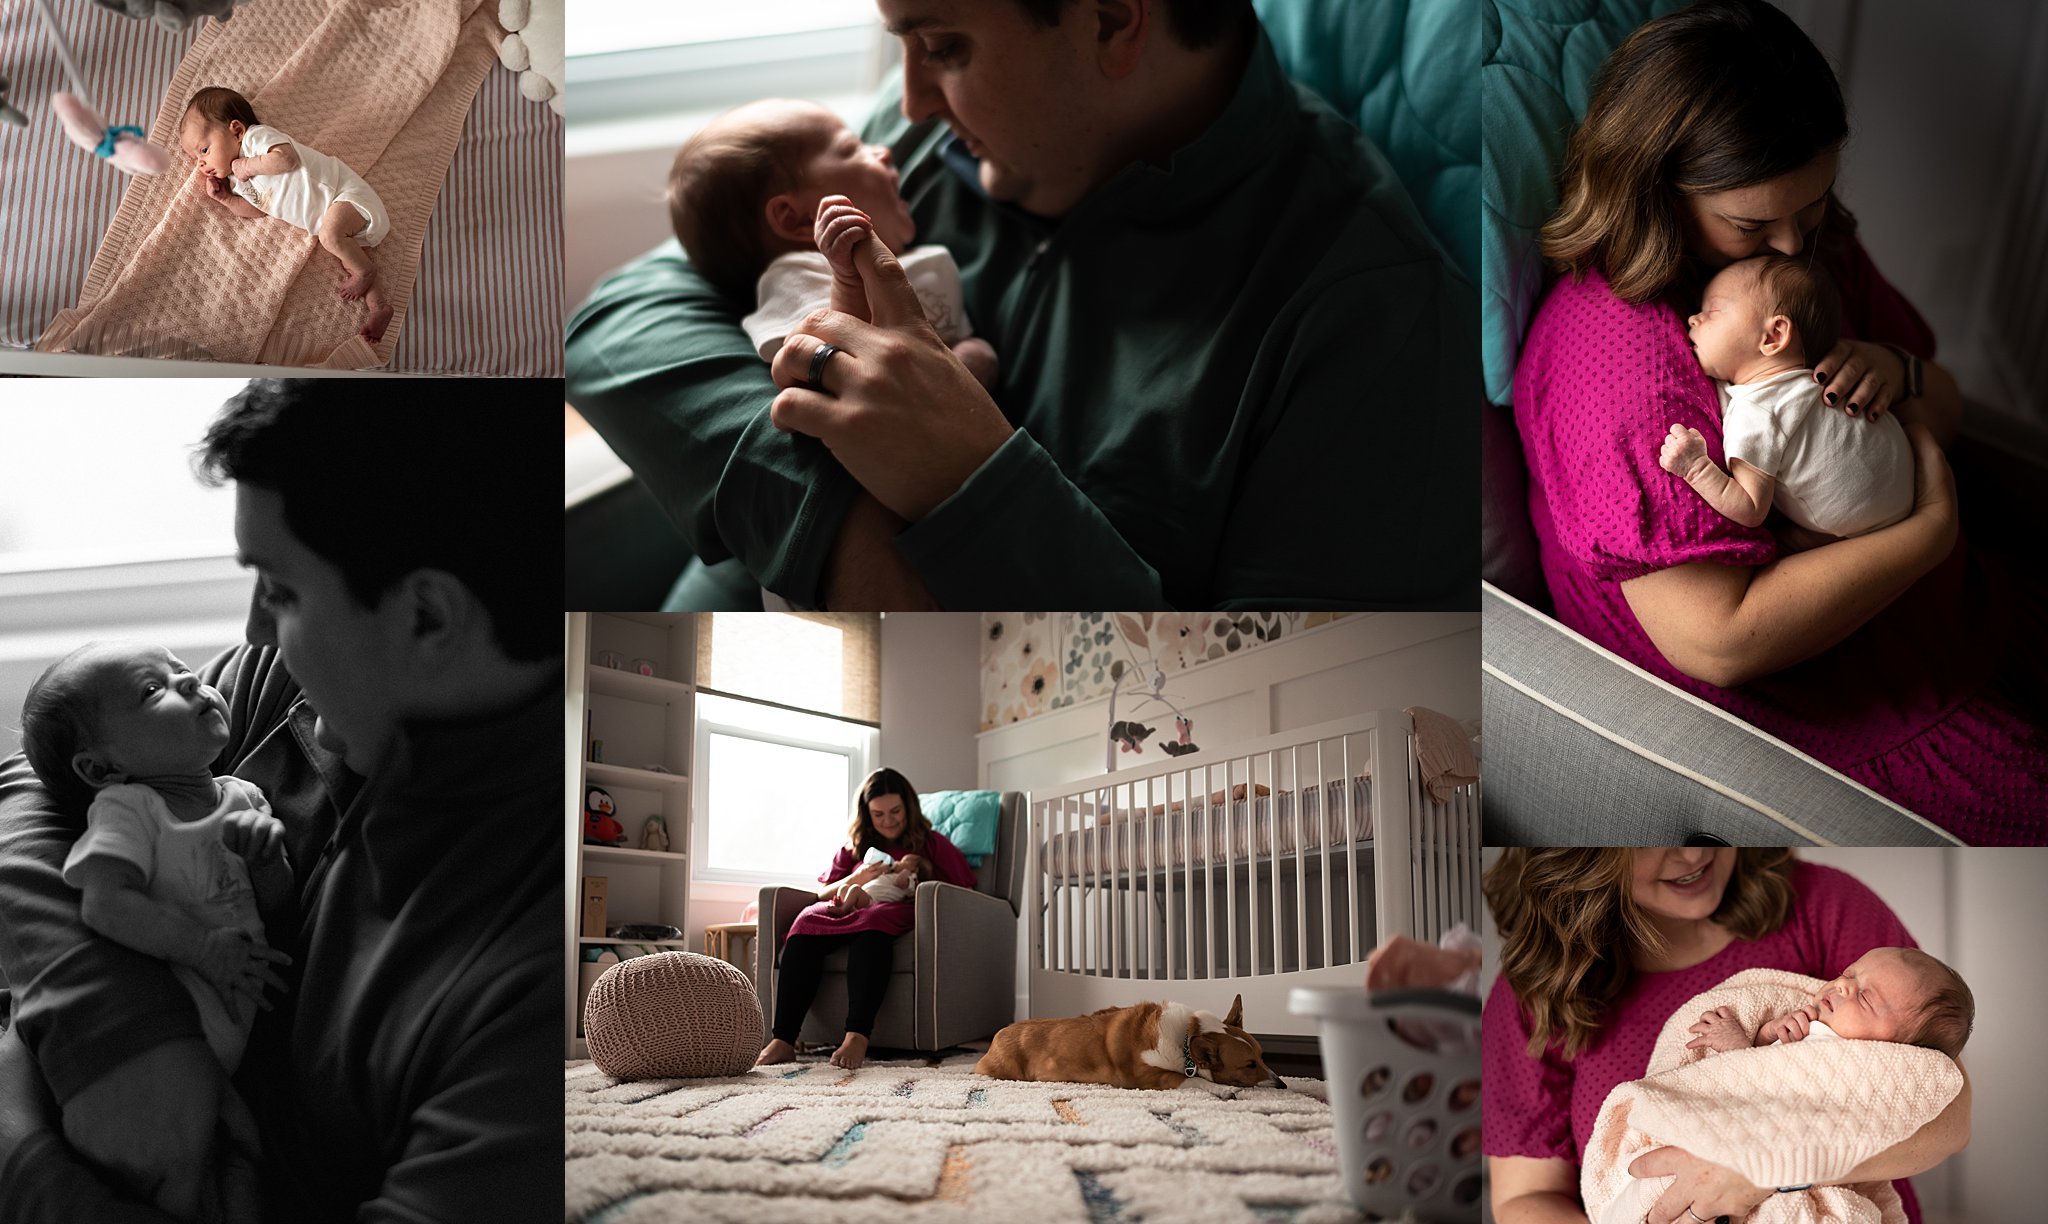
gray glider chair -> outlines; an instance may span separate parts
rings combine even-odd
[[[1003,792],[994,854],[982,857],[974,891],[932,880],[919,884],[914,892],[915,927],[896,942],[893,972],[870,1040],[875,1046],[931,1052],[992,1035],[1015,1018],[1015,966],[1026,835],[1026,800],[1022,792]],[[772,1025],[782,944],[797,914],[818,896],[800,888],[766,887],[760,893],[755,980],[765,1019]],[[800,1041],[836,1044],[842,1035],[847,1004],[845,948],[826,956],[820,987],[800,1034]]]
[[[1481,184],[1481,322],[1487,399],[1482,437],[1482,699],[1487,790],[1483,837],[1486,845],[1674,845],[1694,840],[1742,845],[1860,844],[1867,845],[1956,844],[1953,836],[1771,736],[1636,667],[1554,620],[1529,517],[1526,465],[1511,408],[1514,364],[1544,284],[1537,231],[1556,206],[1555,176],[1567,138],[1588,103],[1592,76],[1613,48],[1644,21],[1683,6],[1686,0],[1486,0],[1480,5],[1482,122],[1486,155]],[[1965,496],[1965,523],[1975,541],[2012,544],[2010,524],[2039,523],[2048,482],[2040,438],[1966,438],[1950,455]]]

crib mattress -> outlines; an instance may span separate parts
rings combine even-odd
[[[1106,827],[1096,828],[1091,804],[1079,813],[1088,827],[1054,834],[1040,844],[1040,862],[1049,877],[1068,880],[1265,861],[1315,850],[1371,843],[1371,778],[1362,776],[1350,779],[1348,802],[1343,778],[1301,792],[1299,845],[1296,836],[1296,793],[1257,785],[1247,803],[1246,786],[1233,786],[1227,800],[1222,790],[1194,798],[1191,808],[1185,801],[1112,811]]]
[[[487,74],[465,124],[425,237],[411,304],[387,369],[399,372],[562,377],[562,120],[548,107],[520,96],[515,75],[500,67]],[[11,80],[10,96],[32,119],[28,130],[0,126],[0,178],[6,221],[0,225],[0,345],[27,350],[56,312],[76,304],[91,262],[128,180],[66,142],[46,102],[51,91],[69,88],[54,47],[31,5],[0,5],[0,73]],[[99,106],[112,123],[149,124],[197,28],[176,34],[108,12],[89,0],[52,0]]]

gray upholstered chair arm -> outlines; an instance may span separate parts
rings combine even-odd
[[[818,899],[817,894],[803,889],[784,886],[767,886],[760,890],[754,953],[756,961],[755,984],[766,1017],[773,1017],[773,994],[776,974],[777,952],[795,918],[804,908]]]
[[[979,892],[939,882],[919,883],[914,895],[917,993],[915,1023],[920,1038],[930,1041],[922,1048],[938,1048],[990,1036],[1015,1018],[1015,963],[1018,919],[1006,901]]]

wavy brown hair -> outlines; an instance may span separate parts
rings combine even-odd
[[[1796,171],[1845,143],[1850,132],[1840,88],[1826,59],[1791,19],[1762,0],[1704,0],[1641,26],[1611,54],[1596,77],[1585,118],[1569,139],[1559,182],[1560,209],[1542,228],[1541,249],[1552,270],[1576,277],[1597,266],[1617,297],[1632,303],[1647,302],[1699,270],[1689,254],[1681,214],[1684,197],[1750,186]],[[1830,191],[1816,240],[1839,246],[1854,233],[1855,221]]]
[[[857,796],[848,833],[848,843],[857,859],[865,855],[869,848],[883,845],[883,840],[873,826],[869,806],[872,800],[888,796],[902,796],[905,807],[905,829],[897,844],[899,858],[907,854],[923,855],[924,845],[933,828],[922,812],[916,791],[902,774],[894,769],[882,768],[871,773],[863,783]]]
[[[1606,1018],[1607,1007],[1626,990],[1634,972],[1629,949],[1659,950],[1664,945],[1654,926],[1634,900],[1631,885],[1634,848],[1505,849],[1482,883],[1501,941],[1500,971],[1519,999],[1531,1030],[1530,1055],[1539,1058],[1546,1048],[1557,1048],[1568,1061],[1585,1049]],[[1713,920],[1741,939],[1755,939],[1779,929],[1790,913],[1793,853],[1787,849],[1738,848],[1734,869]]]

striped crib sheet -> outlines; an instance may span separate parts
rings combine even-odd
[[[410,310],[389,367],[393,371],[562,377],[562,120],[544,105],[521,97],[514,74],[496,67],[486,77],[469,114],[425,238]],[[0,4],[0,74],[10,78],[10,95],[31,120],[30,129],[0,128],[0,346],[29,349],[53,314],[76,303],[94,253],[117,208],[127,180],[70,145],[47,107],[49,93],[70,88],[51,39],[29,4]],[[88,0],[52,0],[74,47],[96,104],[111,122],[148,126],[195,30],[175,34],[110,13]]]

